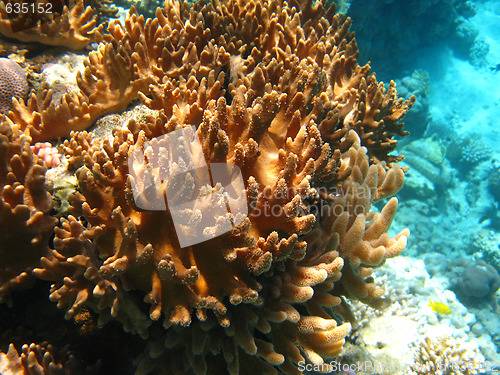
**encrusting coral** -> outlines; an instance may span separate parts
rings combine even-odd
[[[389,154],[396,146],[394,135],[406,135],[400,121],[413,102],[398,99],[393,82],[387,87],[377,82],[369,67],[356,64],[357,48],[347,21],[319,3],[289,1],[229,1],[189,4],[168,0],[153,19],[146,20],[132,9],[124,25],[112,21],[97,50],[90,53],[84,72],[78,78],[79,93],[64,95],[60,105],[51,104],[51,90],[45,90],[43,99],[32,96],[28,103],[14,102],[14,110],[3,122],[37,140],[72,134],[62,145],[68,171],[78,179],[78,190],[70,199],[70,215],[60,218],[50,254],[44,255],[34,273],[40,278],[52,282],[50,297],[72,319],[84,305],[98,313],[100,327],[111,319],[119,321],[125,330],[146,338],[154,331],[145,351],[137,358],[137,373],[194,374],[231,373],[300,374],[297,364],[303,360],[330,370],[325,360],[339,354],[350,327],[346,299],[354,298],[376,307],[384,305],[383,291],[373,285],[372,269],[405,249],[408,229],[391,238],[387,233],[397,209],[397,199],[391,198],[379,213],[370,212],[372,204],[396,193],[403,186],[404,172],[396,163],[402,157]],[[172,173],[190,162],[182,157],[164,165],[164,156],[173,151],[160,145],[159,137],[193,128],[200,146],[194,151],[203,156],[210,170],[221,164],[239,167],[245,186],[197,186],[197,169],[164,181],[154,188],[158,197],[174,197],[165,203],[171,210],[148,210],[140,207],[132,191],[161,166]],[[99,138],[84,131],[106,112],[120,112],[136,99],[158,114],[146,116]],[[227,232],[215,237],[222,215],[213,227],[205,227],[199,217],[225,199],[233,199],[231,191],[247,199],[248,214],[240,220],[235,213],[227,214],[234,226]],[[182,226],[190,233],[203,233],[207,240],[181,248],[172,214],[177,199],[197,201],[197,207],[183,211]],[[187,151],[191,146],[185,134],[176,148]],[[136,293],[141,293],[149,308],[149,317]]]
[[[0,58],[0,114],[5,114],[12,109],[12,98],[15,97],[20,99],[24,99],[28,93],[28,83],[26,79],[26,72],[14,61],[7,58]]]

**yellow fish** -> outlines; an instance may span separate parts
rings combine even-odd
[[[441,315],[447,315],[451,313],[451,311],[449,307],[445,304],[440,302],[432,301],[431,299],[428,306],[430,306],[434,312],[436,312]]]

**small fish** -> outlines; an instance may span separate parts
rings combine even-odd
[[[432,301],[431,299],[428,306],[430,306],[434,312],[436,312],[441,315],[447,315],[451,313],[451,311],[449,307],[445,304],[440,302]]]

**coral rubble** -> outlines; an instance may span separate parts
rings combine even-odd
[[[379,84],[368,66],[358,66],[356,44],[347,19],[334,14],[334,6],[325,9],[321,3],[272,1],[228,1],[190,4],[168,0],[153,19],[145,19],[132,9],[124,24],[112,21],[106,34],[96,33],[100,46],[88,55],[84,72],[77,76],[78,92],[66,93],[54,104],[50,88],[24,102],[14,101],[14,109],[2,122],[18,134],[19,143],[68,136],[61,146],[68,173],[76,175],[77,185],[54,233],[53,248],[45,252],[48,240],[44,237],[40,263],[30,266],[36,276],[51,283],[50,297],[72,320],[86,306],[98,314],[98,327],[111,320],[120,322],[124,330],[151,339],[137,359],[137,375],[158,371],[165,374],[212,374],[217,368],[223,373],[244,374],[249,372],[299,374],[297,363],[304,361],[330,369],[324,361],[339,354],[350,327],[347,299],[356,299],[376,308],[386,305],[382,290],[373,284],[372,269],[404,251],[409,232],[406,228],[392,238],[387,233],[397,210],[397,198],[388,199],[380,213],[370,212],[373,203],[390,197],[403,187],[404,171],[396,162],[403,157],[390,154],[396,147],[395,135],[406,136],[401,120],[414,101],[398,99],[395,84]],[[174,160],[172,164],[159,163],[171,150],[157,146],[159,137],[192,127],[199,142],[198,152],[212,169],[222,163],[239,168],[245,185],[232,187],[246,198],[249,214],[222,236],[210,236],[219,226],[205,227],[199,216],[220,202],[210,197],[228,198],[230,187],[197,185],[198,169],[175,176],[156,186],[154,194],[199,202],[195,209],[183,211],[183,226],[206,235],[205,241],[181,248],[171,210],[147,210],[139,205],[131,189],[160,167],[173,171],[189,164],[187,159]],[[139,98],[150,111],[105,134],[85,131],[106,113],[122,112]],[[177,146],[181,151],[190,148],[186,135]],[[40,159],[40,179],[45,173]],[[145,156],[131,160],[136,152]],[[37,216],[45,219],[45,210]]]

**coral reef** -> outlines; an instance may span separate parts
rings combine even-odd
[[[28,84],[25,71],[13,60],[6,58],[0,58],[0,113],[5,114],[12,109],[12,98],[25,99],[28,92]]]
[[[407,375],[413,372],[420,374],[432,373],[433,365],[425,365],[419,359],[422,355],[422,344],[427,336],[434,344],[430,348],[439,347],[438,342],[444,337],[452,337],[447,343],[449,348],[445,349],[440,374],[452,373],[457,370],[457,366],[475,366],[477,373],[486,374],[500,359],[494,343],[498,330],[497,315],[491,310],[482,316],[473,308],[464,306],[450,289],[451,284],[457,277],[454,271],[456,267],[448,261],[449,256],[430,254],[426,254],[422,259],[404,256],[391,259],[374,271],[377,285],[386,287],[385,293],[391,296],[392,303],[387,309],[377,310],[359,302],[351,303],[358,325],[346,340],[346,345],[341,356],[335,359],[341,363],[352,364],[364,363],[363,369],[355,373],[362,375],[371,375],[375,373],[397,375]],[[450,308],[450,314],[444,315],[435,312],[429,305],[429,301],[440,301]],[[454,367],[444,368],[447,359],[455,360],[459,350],[464,350],[465,354]],[[424,354],[431,358],[438,353],[431,350],[431,355]]]
[[[450,151],[446,156],[457,166],[457,170],[470,168],[483,161],[491,158],[492,150],[484,141],[482,134],[470,134],[466,137],[462,137],[454,141],[449,147]]]
[[[43,183],[44,163],[28,148],[33,142],[68,136],[61,144],[64,172],[52,167],[66,182],[51,185],[52,193],[60,200],[59,225],[54,230],[53,247],[47,252],[48,238],[41,240],[40,264],[31,259],[29,268],[38,278],[50,282],[50,300],[66,311],[65,318],[79,320],[84,308],[97,314],[97,329],[110,321],[119,322],[125,331],[150,339],[136,361],[137,373],[194,374],[230,373],[234,375],[252,372],[298,374],[297,362],[304,361],[330,369],[324,361],[338,354],[351,327],[347,299],[358,300],[376,308],[388,305],[382,289],[373,283],[372,270],[404,250],[409,233],[408,228],[391,238],[388,233],[398,205],[396,197],[387,200],[379,213],[371,211],[372,205],[397,193],[403,187],[404,171],[397,163],[403,156],[390,154],[398,146],[394,136],[406,136],[401,120],[415,100],[398,99],[394,81],[387,86],[377,81],[369,66],[358,66],[356,41],[349,31],[349,20],[312,1],[229,1],[189,4],[168,0],[153,20],[139,16],[133,7],[124,24],[111,21],[107,34],[95,33],[100,46],[89,54],[84,71],[77,76],[78,91],[66,93],[54,101],[53,90],[45,88],[25,102],[14,100],[14,109],[3,121],[3,126],[15,133],[14,141],[26,143],[26,153],[37,162],[38,181]],[[181,174],[175,173],[191,165],[187,156],[165,163],[172,150],[160,147],[158,137],[192,128],[199,145],[194,150],[187,135],[179,139],[178,150],[192,150],[203,157],[213,173],[217,165],[232,165],[241,171],[244,186],[198,185],[198,169]],[[223,218],[218,216],[215,225],[205,227],[199,217],[225,199],[233,199],[232,190],[247,200],[248,215],[241,220],[233,213],[227,215],[234,225],[224,235],[212,236]],[[172,216],[175,200],[196,200],[196,208],[183,211],[183,227],[207,235],[205,241],[181,248]],[[146,192],[160,198],[168,210],[149,210],[139,206],[132,187],[154,178],[159,168],[173,175]],[[122,112],[139,99],[148,110],[124,123],[100,122],[106,130],[85,131],[107,113]],[[45,219],[49,204],[36,216]],[[143,158],[131,158],[138,152]]]
[[[414,101],[413,96],[408,103],[396,98],[396,91],[392,82],[388,89],[377,83],[374,75],[369,74],[370,66],[356,66],[357,51],[352,35],[347,32],[347,22],[338,31],[338,38],[346,37],[345,54],[342,58],[338,50],[327,51],[335,46],[336,41],[319,49],[312,41],[303,46],[307,37],[298,40],[287,28],[285,33],[274,29],[276,21],[268,25],[266,32],[278,35],[278,40],[272,44],[264,31],[254,25],[254,38],[241,46],[233,40],[219,40],[219,47],[214,42],[227,32],[216,24],[211,28],[213,14],[206,22],[205,31],[201,34],[202,20],[198,21],[197,27],[182,28],[173,21],[179,17],[187,17],[187,5],[172,5],[172,10],[165,14],[160,12],[154,22],[137,15],[133,9],[124,26],[117,22],[112,22],[108,28],[109,35],[99,35],[98,41],[106,42],[96,51],[90,53],[85,72],[77,77],[80,93],[67,93],[58,106],[51,103],[52,91],[47,89],[37,98],[32,95],[27,104],[15,103],[15,112],[9,119],[28,131],[34,140],[45,140],[60,136],[68,136],[71,130],[84,130],[93,124],[98,118],[107,113],[123,111],[132,100],[139,98],[139,94],[160,95],[161,89],[150,93],[150,85],[165,84],[165,90],[173,90],[175,86],[167,87],[166,78],[188,78],[192,69],[198,73],[191,75],[199,80],[209,71],[229,73],[225,79],[234,81],[251,72],[261,60],[274,58],[279,65],[290,65],[286,47],[291,37],[294,41],[295,56],[302,58],[308,55],[317,62],[308,75],[317,75],[314,90],[319,89],[329,81],[335,90],[319,100],[325,101],[329,95],[337,98],[338,107],[330,107],[332,124],[341,121],[358,132],[364,145],[369,149],[371,158],[386,160],[389,164],[402,158],[387,155],[397,147],[393,135],[406,136],[400,121]],[[242,22],[231,15],[229,19],[235,24],[235,33],[241,32]],[[191,41],[196,33],[204,35],[196,44]],[[314,91],[308,94],[308,106],[315,95]],[[177,29],[182,36],[164,31]],[[292,29],[298,28],[297,20],[288,26]],[[264,14],[256,14],[256,19],[268,17]],[[263,45],[264,49],[254,49],[256,45]],[[213,80],[219,80],[223,78],[215,74]],[[336,61],[331,61],[328,54],[332,54]],[[168,35],[157,38],[152,35]],[[278,51],[282,51],[282,55],[275,55]]]
[[[12,0],[2,0],[0,4],[0,33],[5,37],[23,42],[35,42],[52,46],[63,46],[75,50],[81,50],[94,41],[96,36],[103,28],[102,26],[96,27],[97,16],[90,6],[85,7],[83,0],[78,0],[74,6],[57,8],[57,2],[47,2],[38,0],[29,4],[28,11],[16,10],[22,4]]]

